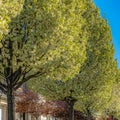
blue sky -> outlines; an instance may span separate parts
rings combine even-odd
[[[101,15],[105,17],[108,21],[110,25],[112,33],[112,37],[115,50],[115,58],[119,59],[118,60],[118,65],[120,69],[120,0],[93,0],[95,3],[98,8],[99,6],[100,12],[101,10]]]

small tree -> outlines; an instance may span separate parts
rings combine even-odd
[[[19,112],[24,114],[27,113],[31,113],[36,119],[37,120],[38,118],[41,114],[40,109],[42,105],[41,106],[42,103],[40,102],[42,102],[39,97],[38,95],[31,91],[28,90],[17,94],[16,92],[15,96],[17,97],[16,106],[16,112]],[[25,114],[23,118],[25,120]]]
[[[28,92],[16,94],[16,96],[18,99],[18,101],[16,103],[16,112],[25,113],[29,113],[36,118],[36,120],[38,119],[40,115],[48,116],[48,115],[52,117],[61,118],[64,120],[68,120],[69,118],[69,104],[68,106],[67,102],[58,100],[46,101],[42,101],[42,100],[38,98],[37,94],[34,93],[30,91],[26,91]],[[80,112],[75,110],[75,120],[82,119],[82,120],[86,120],[86,118],[84,114]],[[25,118],[23,119],[25,120]]]

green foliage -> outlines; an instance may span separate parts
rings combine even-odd
[[[82,17],[82,13],[81,6],[78,5],[78,2],[69,1],[61,1],[55,0],[57,1],[48,0],[50,1],[34,0],[15,0],[11,1],[5,0],[7,1],[1,1],[1,6],[6,5],[0,8],[1,15],[2,19],[0,23],[1,25],[5,20],[5,25],[2,26],[5,28],[1,28],[1,53],[0,57],[1,63],[0,65],[1,73],[4,74],[6,68],[10,69],[6,76],[7,77],[19,69],[21,69],[22,77],[19,78],[19,83],[24,78],[38,73],[46,78],[57,79],[67,80],[68,78],[72,78],[75,74],[79,72],[80,67],[84,61],[86,52],[85,52],[87,40],[87,33],[85,28],[86,24],[86,20]],[[6,10],[6,14],[2,14],[4,10]]]
[[[81,66],[86,58],[86,44],[88,39],[87,35],[86,26],[86,19],[82,17],[83,10],[80,5],[84,1],[80,2],[80,1],[75,2],[71,0],[70,1],[48,0],[1,0],[0,3],[0,79],[1,77],[0,84],[0,89],[3,93],[7,95],[8,105],[8,120],[14,120],[13,111],[13,91],[20,87],[23,83],[31,79],[33,79],[33,83],[40,82],[33,78],[39,76],[43,79],[53,79],[51,80],[60,79],[64,81],[70,78],[74,77],[74,75],[78,73]]]
[[[20,14],[20,12],[22,8],[23,0],[19,1],[20,0],[13,0],[9,2],[8,0],[1,0],[0,3],[0,41],[2,39],[4,35],[7,35],[9,31],[9,23],[11,22],[11,18],[15,17],[16,15]]]
[[[74,78],[68,80],[68,81],[64,82],[58,81],[62,79],[60,78],[58,79],[56,78],[57,81],[52,81],[49,79],[44,79],[40,78],[38,79],[39,83],[38,82],[30,83],[29,84],[33,90],[34,90],[45,96],[48,99],[60,99],[62,100],[66,97],[70,96],[76,99],[77,101],[75,104],[75,108],[84,112],[87,113],[88,109],[91,113],[101,111],[108,107],[109,106],[112,92],[112,87],[116,78],[117,70],[117,65],[115,60],[114,59],[114,51],[111,39],[111,33],[109,25],[106,20],[102,19],[100,15],[99,11],[94,5],[91,1],[85,1],[81,1],[81,4],[82,18],[85,19],[87,25],[84,29],[88,30],[87,31],[87,35],[89,36],[86,36],[88,40],[86,46],[86,59],[79,69],[79,74],[75,75]]]
[[[110,103],[108,107],[106,108],[105,112],[107,112],[107,114],[113,115],[115,117],[119,119],[120,119],[120,86],[119,88],[120,84],[120,70],[118,70],[116,80],[114,83],[113,88],[112,86],[112,91]]]
[[[87,109],[94,111],[99,110],[104,108],[108,105],[107,102],[111,96],[112,89],[111,88],[115,80],[117,68],[116,63],[113,58],[114,54],[114,50],[111,41],[111,32],[107,21],[101,18],[99,11],[94,5],[92,1],[84,0],[60,0],[11,0],[13,1],[6,0],[2,0],[0,3],[0,69],[1,81],[5,81],[0,83],[0,89],[5,93],[9,92],[9,90],[17,89],[21,85],[28,80],[33,79],[29,84],[34,90],[43,94],[49,99],[64,99],[70,96],[77,100],[75,107],[80,110],[84,111]],[[39,76],[39,78],[37,79],[34,78]],[[103,105],[101,108],[101,104]]]
[[[87,58],[84,64],[81,68],[80,72],[78,76],[77,84],[79,84],[80,91],[79,92],[81,93],[80,96],[78,103],[76,103],[76,107],[86,112],[87,112],[88,109],[91,113],[94,112],[102,111],[103,110],[109,105],[112,92],[112,87],[114,82],[115,82],[117,71],[117,65],[115,60],[114,59],[114,51],[111,39],[111,32],[108,24],[107,21],[100,17],[99,10],[96,8],[95,8],[93,4],[88,4],[89,8],[92,8],[87,12],[85,13],[85,17],[89,18],[88,19],[88,29],[90,36],[87,45]]]
[[[96,8],[91,0],[48,0],[1,0],[0,3],[0,79],[1,77],[0,86],[0,90],[7,94],[8,100],[12,102],[13,89],[14,91],[19,87],[25,82],[32,79],[29,85],[35,90],[40,93],[44,95],[49,99],[58,99],[73,98],[77,101],[75,105],[76,108],[83,111],[89,110],[90,112],[102,109],[107,102],[110,97],[112,92],[111,87],[113,85],[116,75],[117,68],[116,63],[113,58],[114,54],[113,47],[111,41],[111,34],[109,26],[106,20],[102,19],[100,16],[99,10]],[[13,116],[13,112],[12,105],[8,102],[8,114],[10,119],[12,120]],[[34,78],[39,77],[38,80]],[[99,106],[103,105],[102,108]]]

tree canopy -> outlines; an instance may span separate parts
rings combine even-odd
[[[72,78],[75,74],[79,72],[79,67],[83,64],[86,57],[86,44],[88,39],[88,35],[86,27],[87,25],[86,19],[83,16],[85,10],[84,1],[77,1],[75,2],[71,0],[69,1],[50,0],[45,1],[41,0],[11,0],[13,1],[6,0],[2,0],[0,3],[0,79],[1,77],[0,86],[0,90],[7,95],[8,101],[8,109],[14,108],[12,107],[13,99],[13,91],[19,87],[25,82],[36,77],[40,76],[42,78],[50,78],[54,80],[57,79],[67,80],[68,78]],[[13,109],[8,113],[9,119],[13,120],[12,113]],[[37,82],[35,78],[33,82]]]
[[[112,40],[110,27],[107,21],[100,16],[100,13],[98,8],[96,8],[92,1],[83,1],[81,5],[85,7],[86,9],[82,10],[84,11],[82,15],[82,16],[86,21],[87,26],[85,26],[87,31],[87,40],[88,38],[86,45],[86,58],[84,62],[79,68],[79,73],[72,78],[65,82],[62,82],[61,79],[55,79],[58,81],[51,81],[51,79],[46,79],[38,78],[37,83],[29,83],[32,89],[33,89],[41,94],[46,96],[49,99],[60,99],[62,100],[67,97],[71,95],[71,97],[76,99],[77,101],[75,105],[75,109],[76,108],[87,113],[89,110],[92,114],[92,112],[101,111],[106,108],[108,104],[111,97],[112,91],[112,87],[115,81],[117,72],[117,65],[115,60],[114,59],[114,49],[112,44]],[[71,93],[72,90],[72,95]]]
[[[90,9],[86,12],[85,16],[88,20],[88,24],[89,38],[87,44],[87,55],[86,53],[87,58],[84,64],[81,68],[80,72],[78,76],[77,84],[81,85],[80,86],[80,91],[78,92],[82,93],[80,97],[81,102],[81,106],[80,104],[78,105],[83,107],[81,108],[87,108],[94,112],[96,111],[105,109],[105,108],[109,103],[109,101],[111,97],[112,91],[112,87],[116,79],[117,71],[118,70],[116,61],[114,59],[114,49],[112,43],[112,39],[110,27],[107,21],[100,16],[100,13],[98,9],[94,7],[93,6],[92,4],[88,4],[88,5]]]
[[[67,2],[53,1],[44,1],[28,0],[30,1],[24,0],[12,1],[13,3],[9,1],[2,1],[1,3],[6,5],[4,9],[1,7],[0,11],[5,10],[8,12],[5,15],[1,14],[3,21],[2,19],[1,25],[5,20],[6,27],[4,26],[7,32],[1,31],[1,50],[0,48],[1,56],[0,55],[1,63],[0,65],[2,77],[7,77],[16,72],[21,71],[16,77],[21,76],[16,82],[14,79],[15,88],[18,88],[22,83],[21,78],[26,78],[25,82],[26,80],[34,76],[32,75],[38,76],[36,75],[44,73],[46,77],[52,76],[52,79],[67,79],[67,77],[72,77],[78,72],[80,67],[85,59],[85,51],[86,47],[85,47],[87,40],[87,33],[85,28],[86,24],[85,20],[82,16],[83,9],[78,4],[71,1]],[[12,10],[9,14],[9,8],[12,3]],[[6,68],[10,69],[6,72]],[[17,8],[13,6],[18,6]],[[8,21],[5,19],[9,19]],[[59,75],[58,73],[59,70]],[[20,83],[18,84],[15,83]]]
[[[13,1],[6,0],[2,0],[0,3],[0,80],[0,90],[7,95],[8,105],[8,112],[9,120],[13,120],[13,114],[12,116],[13,106],[12,107],[13,99],[13,91],[19,87],[25,82],[32,79],[30,84],[32,88],[38,91],[41,89],[40,86],[46,84],[46,79],[49,85],[54,84],[56,88],[56,83],[51,82],[50,80],[57,80],[66,81],[65,86],[60,86],[64,89],[59,88],[57,91],[59,94],[62,90],[61,98],[63,94],[65,97],[72,93],[72,97],[76,98],[78,100],[82,100],[84,104],[93,101],[97,97],[102,98],[107,100],[110,96],[111,91],[111,87],[115,79],[116,73],[116,63],[113,57],[114,55],[114,51],[111,40],[111,33],[109,25],[106,20],[101,17],[99,11],[95,6],[92,0],[63,0],[11,0]],[[34,78],[39,77],[38,80]],[[58,99],[58,96],[55,98]],[[63,82],[59,84],[63,84]]]

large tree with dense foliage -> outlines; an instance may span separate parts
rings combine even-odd
[[[108,106],[109,106],[110,101],[112,92],[112,88],[116,79],[118,69],[117,66],[116,62],[114,59],[114,49],[112,43],[111,31],[109,25],[107,21],[100,17],[100,14],[98,9],[93,9],[93,6],[89,4],[88,6],[90,7],[89,11],[85,13],[85,18],[88,18],[88,23],[89,27],[88,30],[91,35],[88,40],[87,47],[87,58],[84,64],[81,68],[77,81],[75,82],[81,86],[79,86],[81,94],[79,100],[80,98],[80,102],[75,106],[81,106],[82,110],[88,115],[88,120],[91,115],[91,113],[93,113],[98,112],[103,110]]]
[[[107,22],[107,21],[102,18],[101,17],[99,11],[94,5],[91,1],[84,1],[83,3],[86,7],[86,11],[84,11],[82,15],[84,19],[86,19],[87,23],[87,27],[86,27],[88,35],[88,39],[86,47],[86,59],[84,63],[80,68],[79,70],[79,74],[74,77],[74,78],[70,79],[64,83],[65,82],[57,81],[50,81],[49,79],[45,80],[40,80],[43,78],[39,78],[39,83],[35,84],[35,88],[34,86],[31,85],[33,89],[44,95],[49,99],[59,99],[68,101],[71,107],[71,114],[73,113],[73,109],[72,108],[75,102],[75,108],[76,108],[83,111],[87,114],[88,118],[88,120],[92,118],[91,117],[92,112],[100,111],[107,107],[108,104],[111,97],[112,89],[113,84],[116,78],[117,67],[116,62],[114,59],[114,51],[111,39],[111,33],[110,28]],[[74,119],[72,118],[74,117],[70,116],[70,120]]]
[[[79,69],[85,59],[86,51],[86,45],[88,37],[87,28],[86,30],[87,22],[83,15],[86,10],[86,6],[84,5],[84,1],[79,0],[75,2],[71,0],[70,1],[48,0],[45,1],[41,0],[2,0],[0,3],[0,80],[1,78],[0,85],[0,89],[3,93],[7,95],[8,111],[8,120],[14,120],[13,113],[13,108],[14,100],[13,91],[19,87],[25,82],[29,80],[39,76],[42,78],[46,78],[67,80],[68,78],[72,78],[75,74],[79,72]]]

